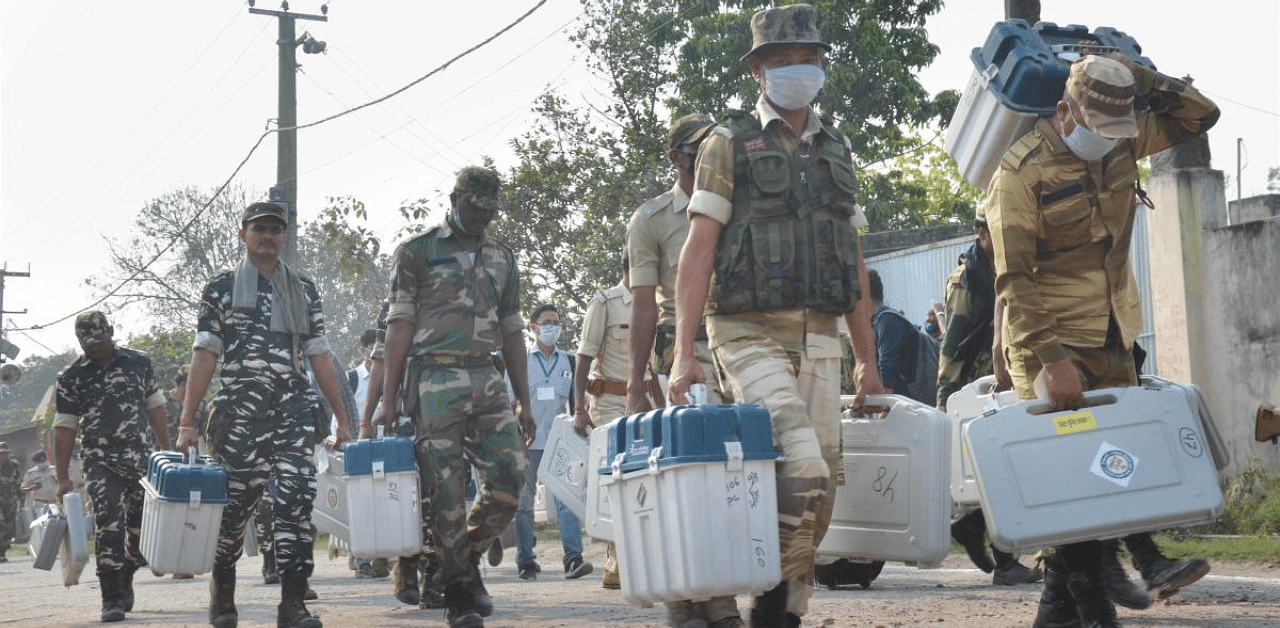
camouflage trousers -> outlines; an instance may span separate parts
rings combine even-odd
[[[528,462],[516,419],[511,410],[503,379],[492,366],[471,369],[428,367],[421,372],[418,389],[420,401],[416,427],[416,451],[423,496],[423,516],[434,533],[435,548],[440,564],[442,583],[462,582],[471,578],[471,553],[484,551],[512,520]],[[468,463],[474,467],[479,478],[476,498],[468,513],[465,487],[468,474]]]
[[[274,525],[274,506],[275,498],[272,484],[268,482],[267,488],[263,490],[261,496],[254,509],[253,522],[257,548],[260,554],[266,554],[274,551],[273,541]]]
[[[144,491],[140,483],[143,471],[135,469],[122,469],[114,465],[91,462],[85,465],[86,488],[93,506],[95,526],[95,548],[98,574],[135,569],[147,564],[140,551],[139,540],[143,511]]]
[[[838,357],[817,358],[790,351],[768,338],[749,336],[727,342],[715,348],[715,356],[737,401],[762,406],[770,412],[774,445],[783,453],[784,461],[778,463],[776,480],[782,577],[788,588],[787,611],[799,615],[805,614],[812,591],[815,552],[830,524],[835,489],[840,479],[841,459],[839,408],[840,363]]]
[[[16,534],[16,525],[18,506],[19,501],[15,498],[10,500],[0,500],[0,554],[6,553],[10,546],[10,541]]]
[[[277,394],[260,388],[257,395],[246,397],[224,388],[219,407],[225,433],[215,454],[228,472],[227,504],[224,508],[214,569],[231,569],[242,553],[245,526],[267,491],[269,482],[275,482],[276,496],[271,502],[271,544],[274,548],[279,574],[300,572],[309,577],[314,567],[313,556],[314,533],[311,517],[316,486],[313,456],[316,438],[309,398],[302,389],[283,391]]]

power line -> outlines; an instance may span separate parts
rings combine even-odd
[[[47,323],[14,329],[19,332],[46,328],[72,318],[80,312],[97,306],[113,296],[146,270],[173,247],[195,221],[200,218],[230,184],[268,136],[283,130],[299,130],[318,126],[368,107],[388,100],[445,69],[458,60],[478,50],[520,23],[545,4],[547,0],[540,0],[537,4],[514,21],[488,38],[460,53],[426,74],[401,88],[379,98],[310,123],[287,128],[281,127],[266,130],[257,139],[244,157],[231,174],[211,196],[209,200],[183,226],[154,256],[100,298],[69,314]]]

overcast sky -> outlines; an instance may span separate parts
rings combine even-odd
[[[7,333],[24,357],[74,347],[70,317],[93,301],[83,279],[105,269],[104,236],[126,237],[133,218],[147,200],[184,185],[214,188],[228,178],[276,114],[276,19],[249,14],[245,3],[229,0],[173,1],[0,0],[0,262],[31,277],[6,279],[3,309],[26,314],[4,314],[5,329],[43,327]],[[389,101],[299,133],[299,208],[304,220],[313,218],[328,196],[353,195],[367,203],[371,225],[386,239],[402,224],[396,209],[406,200],[441,197],[459,167],[492,155],[504,169],[513,165],[508,143],[531,123],[530,106],[548,88],[579,102],[602,99],[566,30],[582,9],[578,0],[548,0],[543,7],[495,41]],[[1244,139],[1243,195],[1264,194],[1267,168],[1280,166],[1280,9],[1274,0],[1221,0],[1208,5],[1214,12],[1176,10],[1167,0],[1042,0],[1045,21],[1116,27],[1133,35],[1162,72],[1188,76],[1223,108],[1222,119],[1210,135],[1215,167],[1235,178],[1237,137]],[[298,28],[329,44],[326,55],[298,55],[298,122],[311,122],[378,97],[415,80],[506,26],[538,3],[534,0],[482,0],[467,3],[376,0],[332,0],[328,22],[298,22]],[[1003,0],[952,0],[929,23],[930,38],[943,49],[939,59],[920,76],[928,90],[963,89],[972,71],[969,50],[982,44],[992,24],[1003,18]],[[276,180],[274,135],[253,154],[236,181],[264,190]],[[147,331],[141,320],[116,320],[118,338]],[[321,0],[293,0],[292,11],[318,14]],[[259,8],[278,9],[277,2],[258,2]]]

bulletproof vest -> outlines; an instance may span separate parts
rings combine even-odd
[[[732,132],[734,151],[734,187],[731,218],[722,231],[717,248],[708,314],[807,308],[840,315],[851,311],[860,295],[857,271],[856,231],[851,222],[856,202],[856,176],[840,135],[824,120],[822,133],[816,134],[807,159],[791,154],[766,135],[756,117],[740,112],[732,113],[725,125]]]

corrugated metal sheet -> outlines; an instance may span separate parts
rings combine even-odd
[[[975,235],[943,241],[866,259],[867,268],[877,270],[884,284],[884,302],[891,307],[903,311],[909,319],[922,326],[932,301],[944,302],[947,278],[958,264],[959,257],[976,239]],[[1144,372],[1158,374],[1158,349],[1155,342],[1150,280],[1150,266],[1147,251],[1147,209],[1139,204],[1134,231],[1131,252],[1131,266],[1138,284],[1139,294],[1142,303],[1144,332],[1137,341],[1148,353]]]

